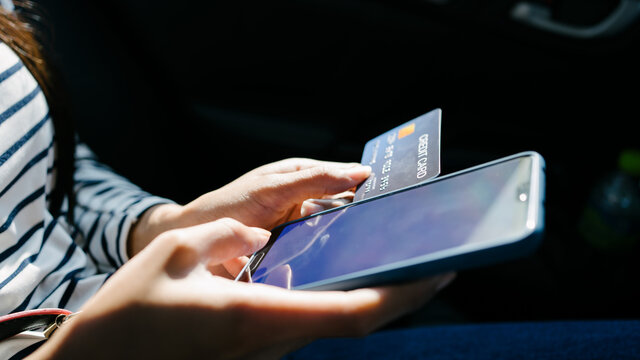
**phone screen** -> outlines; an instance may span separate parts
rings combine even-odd
[[[253,282],[270,284],[288,288],[293,288],[382,266],[469,244],[486,242],[509,241],[520,236],[526,231],[529,185],[532,163],[531,158],[527,156],[509,160],[372,200],[355,204],[285,225],[263,250],[257,253],[251,264]]]

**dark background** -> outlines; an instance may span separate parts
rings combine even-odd
[[[634,125],[638,120],[639,57],[634,51],[640,40],[640,22],[606,38],[578,39],[538,30],[511,19],[510,12],[517,1],[311,0],[250,0],[173,2],[144,0],[114,1],[40,1],[48,11],[55,31],[54,40],[73,99],[79,134],[106,163],[148,191],[184,203],[265,163],[293,156],[358,162],[366,140],[439,106],[443,111],[441,152],[443,174],[525,150],[537,150],[547,161],[546,233],[541,248],[530,258],[459,273],[458,279],[418,315],[398,323],[435,322],[467,322],[639,317],[638,245],[621,253],[596,249],[586,241],[579,227],[589,196],[600,179],[615,168],[620,150],[640,146]],[[564,1],[536,1],[552,9],[553,19],[578,26],[591,26],[603,20],[620,1]]]

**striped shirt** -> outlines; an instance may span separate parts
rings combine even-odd
[[[145,210],[154,205],[171,201],[148,194],[99,162],[85,145],[77,145],[74,181],[76,201],[73,224],[68,224],[64,215],[54,219],[48,209],[48,199],[54,185],[56,166],[53,127],[44,95],[34,78],[15,53],[5,44],[0,42],[0,315],[35,308],[64,308],[75,312],[99,289],[107,278],[128,259],[126,242],[131,225]],[[12,341],[0,342],[0,358],[8,358],[16,348],[4,344]]]

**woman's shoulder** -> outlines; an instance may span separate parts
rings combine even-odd
[[[0,42],[0,124],[12,116],[17,115],[18,111],[26,107],[32,108],[35,107],[39,109],[34,113],[39,113],[48,112],[48,108],[41,89],[36,80],[15,51],[4,42]]]
[[[18,70],[24,66],[22,62],[16,53],[4,42],[0,41],[0,82],[2,82]]]
[[[47,124],[49,120],[49,108],[45,97],[37,81],[14,50],[5,43],[0,43],[0,132],[2,136],[0,142],[0,162],[4,174],[7,163],[14,153],[27,151],[30,147],[30,139],[37,136],[39,142],[47,142],[53,136]]]

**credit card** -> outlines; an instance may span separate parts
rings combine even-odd
[[[371,166],[372,170],[370,177],[359,186],[355,192],[354,201],[363,200],[428,180],[440,174],[440,153],[441,109],[435,109],[376,137],[367,142],[364,148],[361,164]]]

